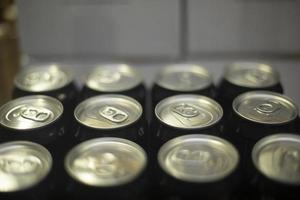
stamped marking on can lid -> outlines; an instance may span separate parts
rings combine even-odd
[[[210,86],[212,83],[212,78],[208,71],[204,68],[200,66],[192,64],[176,64],[165,67],[158,75],[157,75],[155,83],[164,88],[176,91],[191,91],[200,90]]]
[[[0,144],[0,192],[15,192],[27,189],[32,187],[36,185],[44,179],[49,173],[51,169],[52,165],[52,158],[50,153],[45,148],[38,144],[30,142],[20,141],[11,142],[5,143]]]
[[[266,91],[252,91],[254,92],[249,92],[239,95],[233,102],[233,108],[236,113],[245,119],[259,123],[268,124],[280,124],[287,123],[295,119],[298,115],[298,109],[295,103],[289,98],[283,95],[277,93]]]
[[[19,130],[29,130],[46,126],[52,123],[58,119],[62,115],[63,111],[63,105],[57,100],[51,97],[46,96],[42,95],[34,95],[18,98],[7,103],[0,107],[0,124],[5,127],[12,129]]]
[[[74,112],[74,115],[77,121],[85,126],[92,128],[99,129],[111,129],[123,127],[134,123],[139,120],[141,116],[143,111],[141,105],[137,101],[132,98],[122,95],[101,95],[94,97],[90,98],[84,101],[77,106]]]
[[[91,71],[88,76],[85,84],[89,88],[93,89],[97,91],[108,92],[119,92],[131,89],[137,86],[142,83],[142,78],[139,72],[134,68],[128,65],[124,64],[104,64],[98,66]]]
[[[72,82],[73,78],[72,74],[64,68],[57,64],[40,64],[42,65],[33,66],[28,68],[24,68],[16,77],[14,81],[16,87],[29,92],[45,92],[59,89],[67,85],[71,82]]]
[[[252,159],[257,169],[265,176],[275,181],[284,183],[289,184],[295,184],[300,185],[300,136],[292,134],[275,134],[277,135],[268,136],[260,140],[254,147],[252,153]]]
[[[224,78],[228,81],[236,85],[241,86],[252,88],[261,88],[274,86],[280,82],[280,78],[278,72],[269,65],[260,63],[250,62],[235,62],[237,63],[233,63],[228,67],[227,67],[225,71]]]
[[[177,95],[175,96],[169,97],[165,99],[158,103],[155,109],[155,113],[158,119],[162,122],[170,126],[178,128],[187,129],[205,128],[215,124],[221,119],[223,115],[223,111],[221,107],[218,103],[211,99],[207,97],[198,95]]]
[[[220,180],[226,177],[236,169],[239,161],[239,156],[237,151],[232,144],[218,137],[200,134],[196,134],[192,135],[187,135],[178,137],[171,140],[164,144],[159,150],[158,157],[159,164],[164,171],[173,177],[183,181],[192,182],[211,182]]]
[[[137,144],[125,139],[117,138],[111,138],[101,138],[89,140],[78,145],[71,150],[67,155],[65,159],[65,168],[70,176],[81,183],[98,187],[111,187],[129,183],[139,176],[145,168],[147,164],[147,159],[145,151]]]

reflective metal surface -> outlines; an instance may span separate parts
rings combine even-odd
[[[236,169],[239,161],[239,156],[237,151],[232,144],[218,137],[200,134],[196,134],[194,135],[187,135],[178,137],[169,141],[163,145],[159,151],[158,156],[159,164],[166,173],[180,180],[190,182],[211,182],[220,180],[226,177]]]
[[[132,98],[122,95],[98,95],[100,96],[93,97],[86,100],[81,103],[75,108],[74,115],[77,121],[82,124],[88,127],[98,129],[110,129],[123,127],[131,124],[137,121],[141,117],[143,110],[141,105],[137,101]]]
[[[140,84],[142,82],[142,78],[138,71],[134,68],[128,65],[124,64],[103,64],[99,66],[98,66],[91,71],[88,76],[85,84],[89,88],[93,89],[97,91],[108,92],[118,92],[128,90],[133,88]]]
[[[277,93],[265,91],[256,91],[252,92],[248,92],[241,95],[236,98],[233,102],[233,108],[236,113],[245,119],[259,123],[270,124],[281,124],[289,122],[295,119],[298,115],[298,109],[295,103],[289,98],[283,95]]]
[[[155,108],[155,113],[158,119],[162,122],[172,127],[188,129],[203,128],[208,127],[217,123],[221,119],[223,115],[223,111],[221,106],[216,102],[210,98],[204,96],[198,95],[178,95],[169,97],[159,102]]]
[[[231,64],[225,71],[225,72],[224,76],[226,80],[236,85],[241,86],[252,88],[258,88],[269,87],[279,83],[280,79],[278,72],[269,65],[260,63],[248,62],[238,62]]]
[[[295,184],[300,185],[300,136],[291,134],[277,134],[275,135],[269,136],[262,139],[254,146],[252,153],[252,159],[257,169],[264,175],[269,178],[278,182],[289,184]]]
[[[165,67],[157,76],[155,82],[160,86],[167,89],[178,91],[193,91],[203,89],[207,87],[212,84],[212,78],[208,71],[204,68],[200,66],[191,64],[175,64]]]
[[[32,187],[36,185],[44,179],[49,173],[51,169],[52,165],[52,158],[50,153],[45,148],[38,144],[30,142],[20,141],[11,142],[5,143],[0,144],[0,192],[14,192],[24,190]]]
[[[147,164],[147,159],[145,151],[138,145],[128,140],[117,138],[108,138],[100,138],[86,141],[73,148],[67,155],[65,159],[65,169],[71,177],[84,184],[99,187],[111,187],[129,183],[139,176],[145,168]]]
[[[19,130],[29,130],[46,126],[50,124],[59,119],[63,112],[63,105],[57,100],[51,97],[42,95],[34,95],[18,98],[7,103],[0,107],[0,124],[5,127],[12,129]]]
[[[24,68],[15,78],[15,86],[25,91],[32,92],[45,92],[54,90],[59,89],[65,86],[70,83],[73,79],[73,77],[71,73],[65,69],[63,69],[60,65],[54,64],[46,64],[42,65],[32,66],[29,68]]]

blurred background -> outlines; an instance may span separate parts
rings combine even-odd
[[[282,80],[286,90],[286,94],[294,98],[300,105],[300,94],[297,88],[300,84],[299,76],[300,72],[300,0],[294,0],[50,0],[18,0],[14,2],[10,0],[0,0],[0,75],[1,103],[8,99],[11,88],[12,78],[19,68],[38,62],[61,62],[71,64],[79,81],[82,71],[92,63],[117,61],[133,63],[147,73],[146,82],[150,84],[157,69],[163,66],[167,63],[184,61],[202,64],[210,70],[217,81],[225,65],[235,60],[253,60],[271,63],[281,72]]]

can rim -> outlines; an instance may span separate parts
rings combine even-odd
[[[274,86],[280,82],[280,75],[278,71],[270,65],[265,63],[253,62],[234,62],[227,66],[224,71],[224,76],[225,80],[226,80],[232,84],[239,86],[250,88],[263,88],[270,87]],[[230,74],[237,69],[250,68],[255,68],[254,66],[250,67],[250,65],[259,66],[259,68],[274,75],[274,79],[275,79],[274,83],[270,83],[266,85],[262,86],[255,86],[247,84],[242,84],[244,83],[237,82],[231,78],[230,79]],[[249,66],[244,66],[246,64]]]
[[[121,92],[129,90],[134,88],[141,84],[142,84],[143,81],[141,73],[140,74],[139,70],[132,66],[124,63],[106,63],[97,65],[89,71],[89,72],[86,76],[84,83],[84,85],[88,88],[101,92]],[[108,67],[117,69],[120,67],[126,67],[134,77],[136,83],[132,85],[123,85],[123,87],[122,89],[114,88],[105,89],[105,88],[100,89],[90,84],[89,76],[95,72],[95,71],[102,70],[108,68]]]
[[[160,167],[162,168],[164,172],[173,177],[179,180],[182,180],[187,182],[198,183],[208,183],[216,181],[222,180],[227,177],[234,173],[234,172],[238,167],[240,160],[240,156],[238,151],[235,146],[228,141],[219,137],[213,136],[214,135],[200,134],[188,134],[190,135],[185,135],[174,138],[168,141],[161,146],[157,155],[157,159]],[[204,177],[199,178],[194,176],[190,176],[189,178],[184,177],[180,177],[177,175],[169,171],[167,167],[164,162],[164,155],[167,155],[168,151],[173,147],[185,141],[193,140],[194,139],[198,139],[206,141],[211,141],[218,142],[230,148],[230,152],[235,156],[234,161],[235,162],[232,168],[225,173],[221,174],[220,176]]]
[[[71,149],[66,155],[64,159],[64,167],[68,174],[72,178],[80,183],[95,187],[105,187],[103,188],[119,186],[130,183],[132,181],[133,181],[141,175],[145,170],[148,163],[148,159],[147,155],[145,151],[141,146],[136,143],[126,139],[114,137],[104,137],[102,138],[97,138],[88,140],[78,144]],[[144,159],[141,166],[140,171],[133,176],[126,180],[115,182],[114,184],[103,184],[97,185],[91,184],[84,182],[77,177],[72,171],[73,171],[70,166],[76,155],[79,155],[80,153],[97,146],[97,145],[101,145],[101,143],[107,143],[105,142],[110,142],[121,143],[129,146],[133,148],[138,151],[143,159]]]
[[[73,73],[68,69],[60,64],[54,63],[40,63],[42,64],[37,64],[29,65],[29,67],[28,68],[24,68],[15,76],[14,81],[14,85],[18,88],[24,91],[29,92],[39,93],[40,92],[50,92],[58,90],[68,85],[73,81],[74,77]],[[38,90],[34,91],[29,89],[28,88],[23,86],[19,81],[23,75],[27,74],[29,72],[34,72],[42,70],[48,69],[53,66],[55,66],[59,68],[62,72],[66,74],[66,78],[67,78],[64,84],[45,90]]]
[[[257,142],[254,146],[251,153],[251,158],[254,165],[256,169],[266,177],[276,182],[277,182],[290,185],[300,185],[300,181],[295,183],[290,182],[285,179],[276,178],[267,174],[263,171],[261,169],[258,163],[257,155],[259,155],[260,150],[265,146],[274,142],[281,141],[282,139],[285,141],[295,141],[299,143],[300,143],[300,136],[295,134],[289,133],[278,133],[276,134],[264,137]]]
[[[269,91],[261,90],[255,90],[257,91],[252,91],[243,93],[239,95],[233,100],[232,107],[235,113],[244,119],[245,119],[249,121],[259,123],[261,124],[274,125],[286,124],[296,119],[299,113],[299,109],[294,100],[287,96],[279,93]],[[278,123],[279,122],[262,122],[258,120],[253,119],[242,115],[237,109],[237,107],[241,101],[249,96],[253,95],[254,94],[258,95],[259,94],[272,95],[278,97],[279,97],[295,109],[295,116],[289,120]]]
[[[44,159],[46,160],[49,167],[47,167],[44,175],[33,184],[26,187],[23,187],[17,190],[4,191],[0,191],[1,192],[6,193],[13,192],[17,192],[26,190],[32,188],[40,183],[46,179],[46,178],[50,173],[52,169],[53,165],[53,159],[51,154],[48,149],[47,149],[43,146],[37,143],[23,140],[18,140],[14,141],[7,142],[0,144],[0,152],[4,150],[15,148],[19,148],[23,146],[24,147],[28,147],[35,150],[35,151],[39,152],[44,155],[43,158]]]
[[[85,100],[78,104],[74,110],[73,115],[78,123],[86,127],[97,130],[102,130],[117,129],[126,127],[131,125],[139,121],[141,118],[143,114],[143,108],[139,102],[133,98],[125,95],[115,94],[101,94],[103,95],[99,95],[91,97]],[[95,100],[95,99],[99,99],[102,98],[116,98],[123,99],[127,101],[129,101],[136,105],[141,111],[142,112],[139,112],[137,117],[136,120],[126,124],[121,125],[117,127],[104,127],[98,128],[100,127],[91,126],[87,125],[80,120],[78,116],[78,112],[82,109],[80,108],[86,105],[90,103],[88,102]]]
[[[28,95],[30,96],[25,96],[14,99],[0,106],[0,125],[11,130],[24,131],[28,131],[35,130],[46,127],[54,123],[59,120],[62,116],[64,112],[64,108],[62,103],[58,100],[57,99],[50,96],[44,95]],[[7,107],[11,108],[11,105],[21,100],[29,100],[31,99],[40,99],[49,100],[53,102],[56,102],[54,103],[58,105],[57,106],[60,112],[58,116],[57,116],[51,121],[44,123],[41,125],[36,127],[28,128],[19,128],[17,129],[7,125],[3,123],[2,122],[3,117],[5,117],[6,113],[2,111],[5,111]]]
[[[206,96],[201,95],[189,94],[178,94],[180,95],[176,95],[165,98],[158,103],[155,107],[154,112],[157,119],[165,125],[169,127],[175,128],[178,129],[187,130],[204,129],[213,126],[219,122],[220,122],[223,117],[224,113],[223,109],[219,103],[213,99]],[[166,103],[166,102],[179,99],[178,98],[178,97],[185,98],[194,98],[201,99],[205,100],[209,102],[216,107],[220,114],[218,119],[212,123],[204,126],[186,127],[176,127],[169,124],[165,122],[164,121],[159,115],[159,112]]]
[[[185,92],[191,92],[199,90],[204,89],[213,84],[212,76],[208,70],[204,67],[200,65],[189,63],[180,63],[176,64],[172,64],[164,67],[156,76],[154,83],[163,88],[174,91],[178,91],[178,88],[177,88],[172,85],[166,84],[160,80],[159,76],[163,76],[170,73],[171,72],[177,72],[175,71],[184,72],[184,71],[193,72],[199,74],[200,74],[208,80],[206,84],[200,85],[197,88],[193,89],[187,89],[181,88],[180,91]]]

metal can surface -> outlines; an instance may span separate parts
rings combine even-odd
[[[94,138],[105,137],[117,137],[127,139],[135,142],[139,144],[145,148],[147,143],[146,128],[146,122],[143,116],[143,109],[139,102],[132,98],[127,96],[114,94],[109,94],[105,95],[101,95],[89,98],[80,103],[76,108],[74,112],[75,117],[77,122],[77,130],[75,134],[78,141],[83,141]]]
[[[87,99],[87,98],[99,95],[106,94],[111,94],[113,93],[118,94],[122,94],[131,97],[135,99],[145,108],[146,102],[146,89],[143,83],[142,77],[140,73],[136,69],[131,66],[124,64],[104,64],[96,67],[92,70],[87,77],[85,84],[81,92],[81,100]]]
[[[222,126],[221,122],[223,114],[222,108],[217,102],[210,98],[204,96],[198,95],[177,95],[170,97],[166,98],[158,103],[155,108],[155,120],[153,121],[151,130],[155,132],[152,135],[152,139],[153,143],[160,147],[164,143],[173,138],[183,135],[199,133],[206,134],[211,134],[219,136],[222,135]]]
[[[266,136],[282,132],[292,133],[297,131],[298,109],[295,103],[289,98],[281,94],[267,91],[254,91],[252,92],[248,92],[240,95],[233,101],[233,112],[228,123],[229,127],[226,132],[225,137],[236,145],[240,152],[243,167],[245,170],[244,174],[248,174],[248,170],[251,165],[250,157],[253,146],[258,140]]]
[[[178,137],[171,140],[164,144],[160,149],[158,153],[158,162],[157,177],[159,186],[162,190],[163,196],[173,196],[182,199],[229,199],[234,193],[238,183],[238,177],[239,155],[234,146],[225,140],[215,136],[200,134],[193,134]]]
[[[166,67],[159,72],[156,78],[154,85],[152,89],[152,106],[154,107],[158,102],[167,97],[180,94],[197,94],[206,96],[214,98],[215,90],[213,83],[212,78],[209,72],[204,68],[200,66],[192,64],[175,64]]]
[[[125,139],[110,137],[105,137],[86,141],[74,147],[67,155],[65,159],[65,169],[70,180],[67,186],[67,196],[72,197],[69,199],[141,199],[146,195],[147,185],[147,157],[144,149],[135,143]]]
[[[73,79],[72,73],[62,66],[58,64],[41,64],[39,65],[34,65],[24,69],[15,77],[14,84],[13,96],[14,98],[31,95],[35,95],[39,94],[53,97],[61,101],[64,107],[65,113],[68,117],[72,116],[73,110],[77,102],[78,90]]]
[[[38,144],[30,142],[24,141],[14,141],[0,144],[0,178],[1,182],[0,187],[0,199],[15,200],[22,199],[29,200],[36,199],[43,200],[47,199],[49,190],[50,192],[52,182],[51,181],[52,159],[51,155],[46,148]]]
[[[222,80],[219,85],[217,91],[217,99],[222,106],[224,110],[226,115],[231,110],[231,106],[234,99],[239,95],[243,93],[255,90],[264,90],[271,91],[279,93],[283,93],[283,89],[280,82],[280,78],[279,74],[272,66],[265,64],[261,63],[249,62],[237,62],[233,63],[225,69],[224,75]]]
[[[254,147],[252,151],[252,159],[255,169],[257,178],[256,184],[259,188],[262,194],[265,199],[272,199],[276,200],[285,199],[291,199],[295,200],[300,198],[300,193],[300,136],[292,134],[275,134],[277,135],[268,136],[260,140]]]
[[[63,155],[70,147],[74,145],[75,140],[69,132],[66,132],[62,116],[64,111],[62,103],[56,99],[52,97],[41,95],[34,95],[17,98],[7,103],[0,107],[0,142],[5,142],[19,140],[23,140],[35,142],[44,146],[50,151],[55,161],[53,167],[57,172],[58,175],[64,169],[61,167]]]

